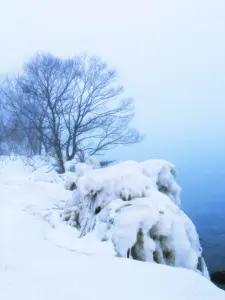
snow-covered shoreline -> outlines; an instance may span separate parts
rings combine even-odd
[[[98,300],[105,299],[123,299],[127,297],[131,299],[150,299],[158,300],[171,299],[178,300],[216,299],[221,300],[225,298],[225,293],[212,284],[208,279],[190,270],[165,266],[149,262],[140,262],[124,258],[115,258],[111,248],[100,248],[99,243],[93,235],[79,244],[76,238],[77,230],[57,220],[57,212],[52,220],[54,227],[43,219],[47,211],[55,211],[53,206],[60,207],[69,199],[71,192],[65,190],[62,182],[58,183],[42,182],[40,175],[38,181],[28,173],[23,172],[18,162],[12,162],[9,172],[2,170],[0,177],[0,205],[2,213],[0,220],[0,234],[2,241],[0,249],[0,298],[4,300],[16,299],[21,300],[59,300],[74,297],[79,300],[94,299]],[[14,174],[10,176],[14,168]]]

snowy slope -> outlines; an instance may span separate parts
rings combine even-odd
[[[217,288],[205,278],[191,271],[149,263],[144,263],[126,259],[117,259],[113,257],[110,249],[98,249],[98,243],[91,238],[82,244],[76,243],[76,231],[69,226],[58,224],[55,230],[49,223],[44,221],[38,213],[44,214],[55,204],[60,205],[61,201],[66,200],[69,195],[62,185],[52,183],[36,182],[18,171],[17,176],[13,176],[13,166],[11,165],[12,178],[9,171],[4,178],[4,171],[0,176],[0,208],[1,212],[0,229],[1,244],[0,249],[0,300],[60,300],[69,299],[84,300],[93,299],[100,300],[123,299],[162,300],[166,299],[181,300],[225,300],[225,293]]]

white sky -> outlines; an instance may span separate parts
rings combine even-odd
[[[225,145],[225,0],[141,0],[137,1],[117,0],[112,1],[102,0],[66,0],[62,1],[42,0],[0,0],[0,34],[1,40],[0,73],[10,72],[19,70],[26,59],[37,51],[49,51],[56,55],[67,56],[82,52],[99,55],[119,71],[121,83],[125,86],[127,94],[135,99],[136,107],[136,124],[148,136],[143,144],[131,149],[126,148],[119,155],[124,158],[145,159],[152,155],[172,159],[175,153],[183,152],[187,156],[197,150],[201,151],[216,144]]]

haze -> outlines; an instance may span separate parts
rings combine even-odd
[[[211,1],[207,0],[187,1],[172,0],[138,1],[105,1],[101,0],[91,1],[82,1],[66,0],[62,1],[40,0],[36,1],[24,0],[16,0],[1,1],[0,20],[1,51],[0,60],[0,73],[19,71],[24,61],[38,51],[48,51],[64,57],[83,52],[100,56],[118,70],[121,83],[125,86],[126,94],[135,98],[136,112],[135,125],[148,136],[143,143],[131,148],[125,148],[115,151],[112,158],[121,159],[134,159],[141,160],[154,157],[167,159],[179,164],[185,162],[189,165],[203,156],[207,159],[207,152],[211,158],[216,156],[224,159],[225,137],[224,131],[225,121],[225,1],[219,0]]]

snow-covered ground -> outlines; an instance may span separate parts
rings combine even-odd
[[[54,214],[54,209],[63,204],[70,196],[70,192],[65,190],[59,178],[52,174],[38,175],[22,167],[21,161],[14,161],[0,167],[0,208],[1,212],[0,225],[0,300],[59,300],[70,299],[83,300],[94,299],[98,300],[125,299],[143,299],[162,300],[166,299],[181,300],[225,300],[225,292],[214,286],[209,280],[195,272],[186,269],[170,267],[153,263],[141,262],[123,258],[115,258],[113,248],[108,244],[100,243],[92,233],[82,240],[77,238],[77,230],[58,221],[58,213]],[[53,208],[53,222],[55,227],[45,220]]]

